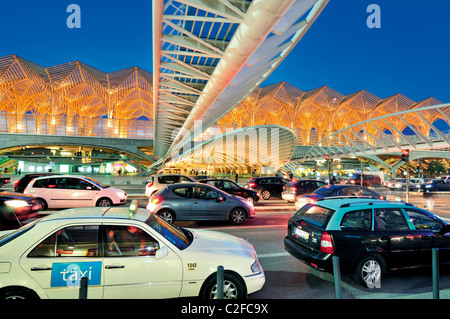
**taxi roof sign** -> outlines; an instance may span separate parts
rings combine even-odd
[[[129,217],[130,219],[134,219],[136,212],[138,208],[138,205],[137,200],[133,200],[130,205],[129,208]]]

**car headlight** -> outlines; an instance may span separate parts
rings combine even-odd
[[[10,207],[14,207],[14,208],[30,206],[26,201],[20,200],[7,200],[9,201],[5,201],[5,204]]]
[[[118,197],[123,198],[127,197],[126,196],[126,194],[122,192],[117,192]]]
[[[427,185],[424,187],[429,188],[433,187],[431,186],[433,185]]]
[[[246,199],[245,198],[244,203],[248,206],[253,207],[254,206],[252,201],[250,201]]]
[[[260,263],[256,260],[251,266],[251,270],[253,273],[257,273],[262,271],[262,269]]]

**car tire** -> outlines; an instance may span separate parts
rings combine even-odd
[[[271,195],[270,191],[268,190],[263,190],[260,195],[261,195],[261,199],[262,197],[265,201],[266,200],[270,199]]]
[[[163,209],[159,211],[158,210],[157,215],[160,217],[170,224],[173,224],[175,221],[175,213],[172,211],[168,209]]]
[[[246,292],[245,285],[242,280],[239,276],[231,273],[225,272],[224,275],[224,285],[223,290],[224,292],[223,299],[246,299]],[[217,299],[217,277],[218,276],[214,275],[209,277],[205,283],[200,293],[200,299]]]
[[[46,201],[42,198],[38,198],[40,197],[36,198],[37,203],[40,204],[41,204],[41,209],[38,211],[44,211],[48,209],[48,205]]]
[[[236,208],[231,211],[229,218],[230,223],[234,225],[239,225],[243,223],[245,221],[246,217],[246,213],[245,209],[241,208]]]
[[[102,198],[101,198],[97,201],[96,206],[99,207],[108,207],[112,206],[112,201],[108,198],[104,197]]]
[[[365,256],[360,260],[356,266],[354,274],[354,280],[363,286],[371,288],[376,287],[377,283],[381,285],[381,281],[382,277],[386,270],[386,264],[383,257],[377,254],[370,254]]]
[[[38,295],[35,292],[25,288],[21,287],[9,287],[0,291],[0,299],[28,299],[33,300],[39,299]]]

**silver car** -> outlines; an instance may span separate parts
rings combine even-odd
[[[151,176],[146,185],[145,194],[146,196],[151,197],[164,187],[165,185],[170,184],[180,183],[193,182],[197,182],[196,180],[188,176],[179,174],[157,174]]]
[[[255,218],[255,209],[252,203],[245,199],[237,196],[228,194],[215,187],[206,184],[194,183],[179,183],[177,184],[167,185],[152,197],[149,200],[147,207],[149,211],[155,213],[171,224],[176,220],[228,220],[231,224],[238,225],[243,223],[247,219]]]

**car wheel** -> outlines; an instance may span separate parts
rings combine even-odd
[[[384,259],[380,255],[370,254],[362,258],[357,265],[355,269],[354,277],[355,281],[362,285],[367,287],[372,288],[377,286],[377,284],[381,284],[381,279],[384,272],[386,268]]]
[[[41,209],[40,207],[39,211],[43,211],[47,209],[48,208],[48,204],[47,203],[44,199],[40,198],[36,198],[37,203],[41,205]]]
[[[39,299],[38,295],[34,292],[25,288],[17,287],[9,287],[0,291],[0,299]]]
[[[108,198],[101,198],[97,201],[96,206],[101,207],[107,207],[112,206],[112,201]]]
[[[243,223],[245,221],[246,217],[246,212],[244,209],[240,208],[236,208],[231,211],[229,219],[231,223],[235,225],[239,225]]]
[[[223,299],[245,299],[246,295],[245,289],[241,279],[237,276],[229,273],[224,273]],[[202,290],[199,298],[206,299],[217,299],[217,276],[211,276],[207,281]]]
[[[261,193],[261,197],[265,200],[266,200],[270,199],[271,195],[270,191],[266,190],[263,190]]]
[[[175,215],[172,211],[165,209],[161,210],[156,214],[159,216],[167,222],[171,224],[175,221]]]

